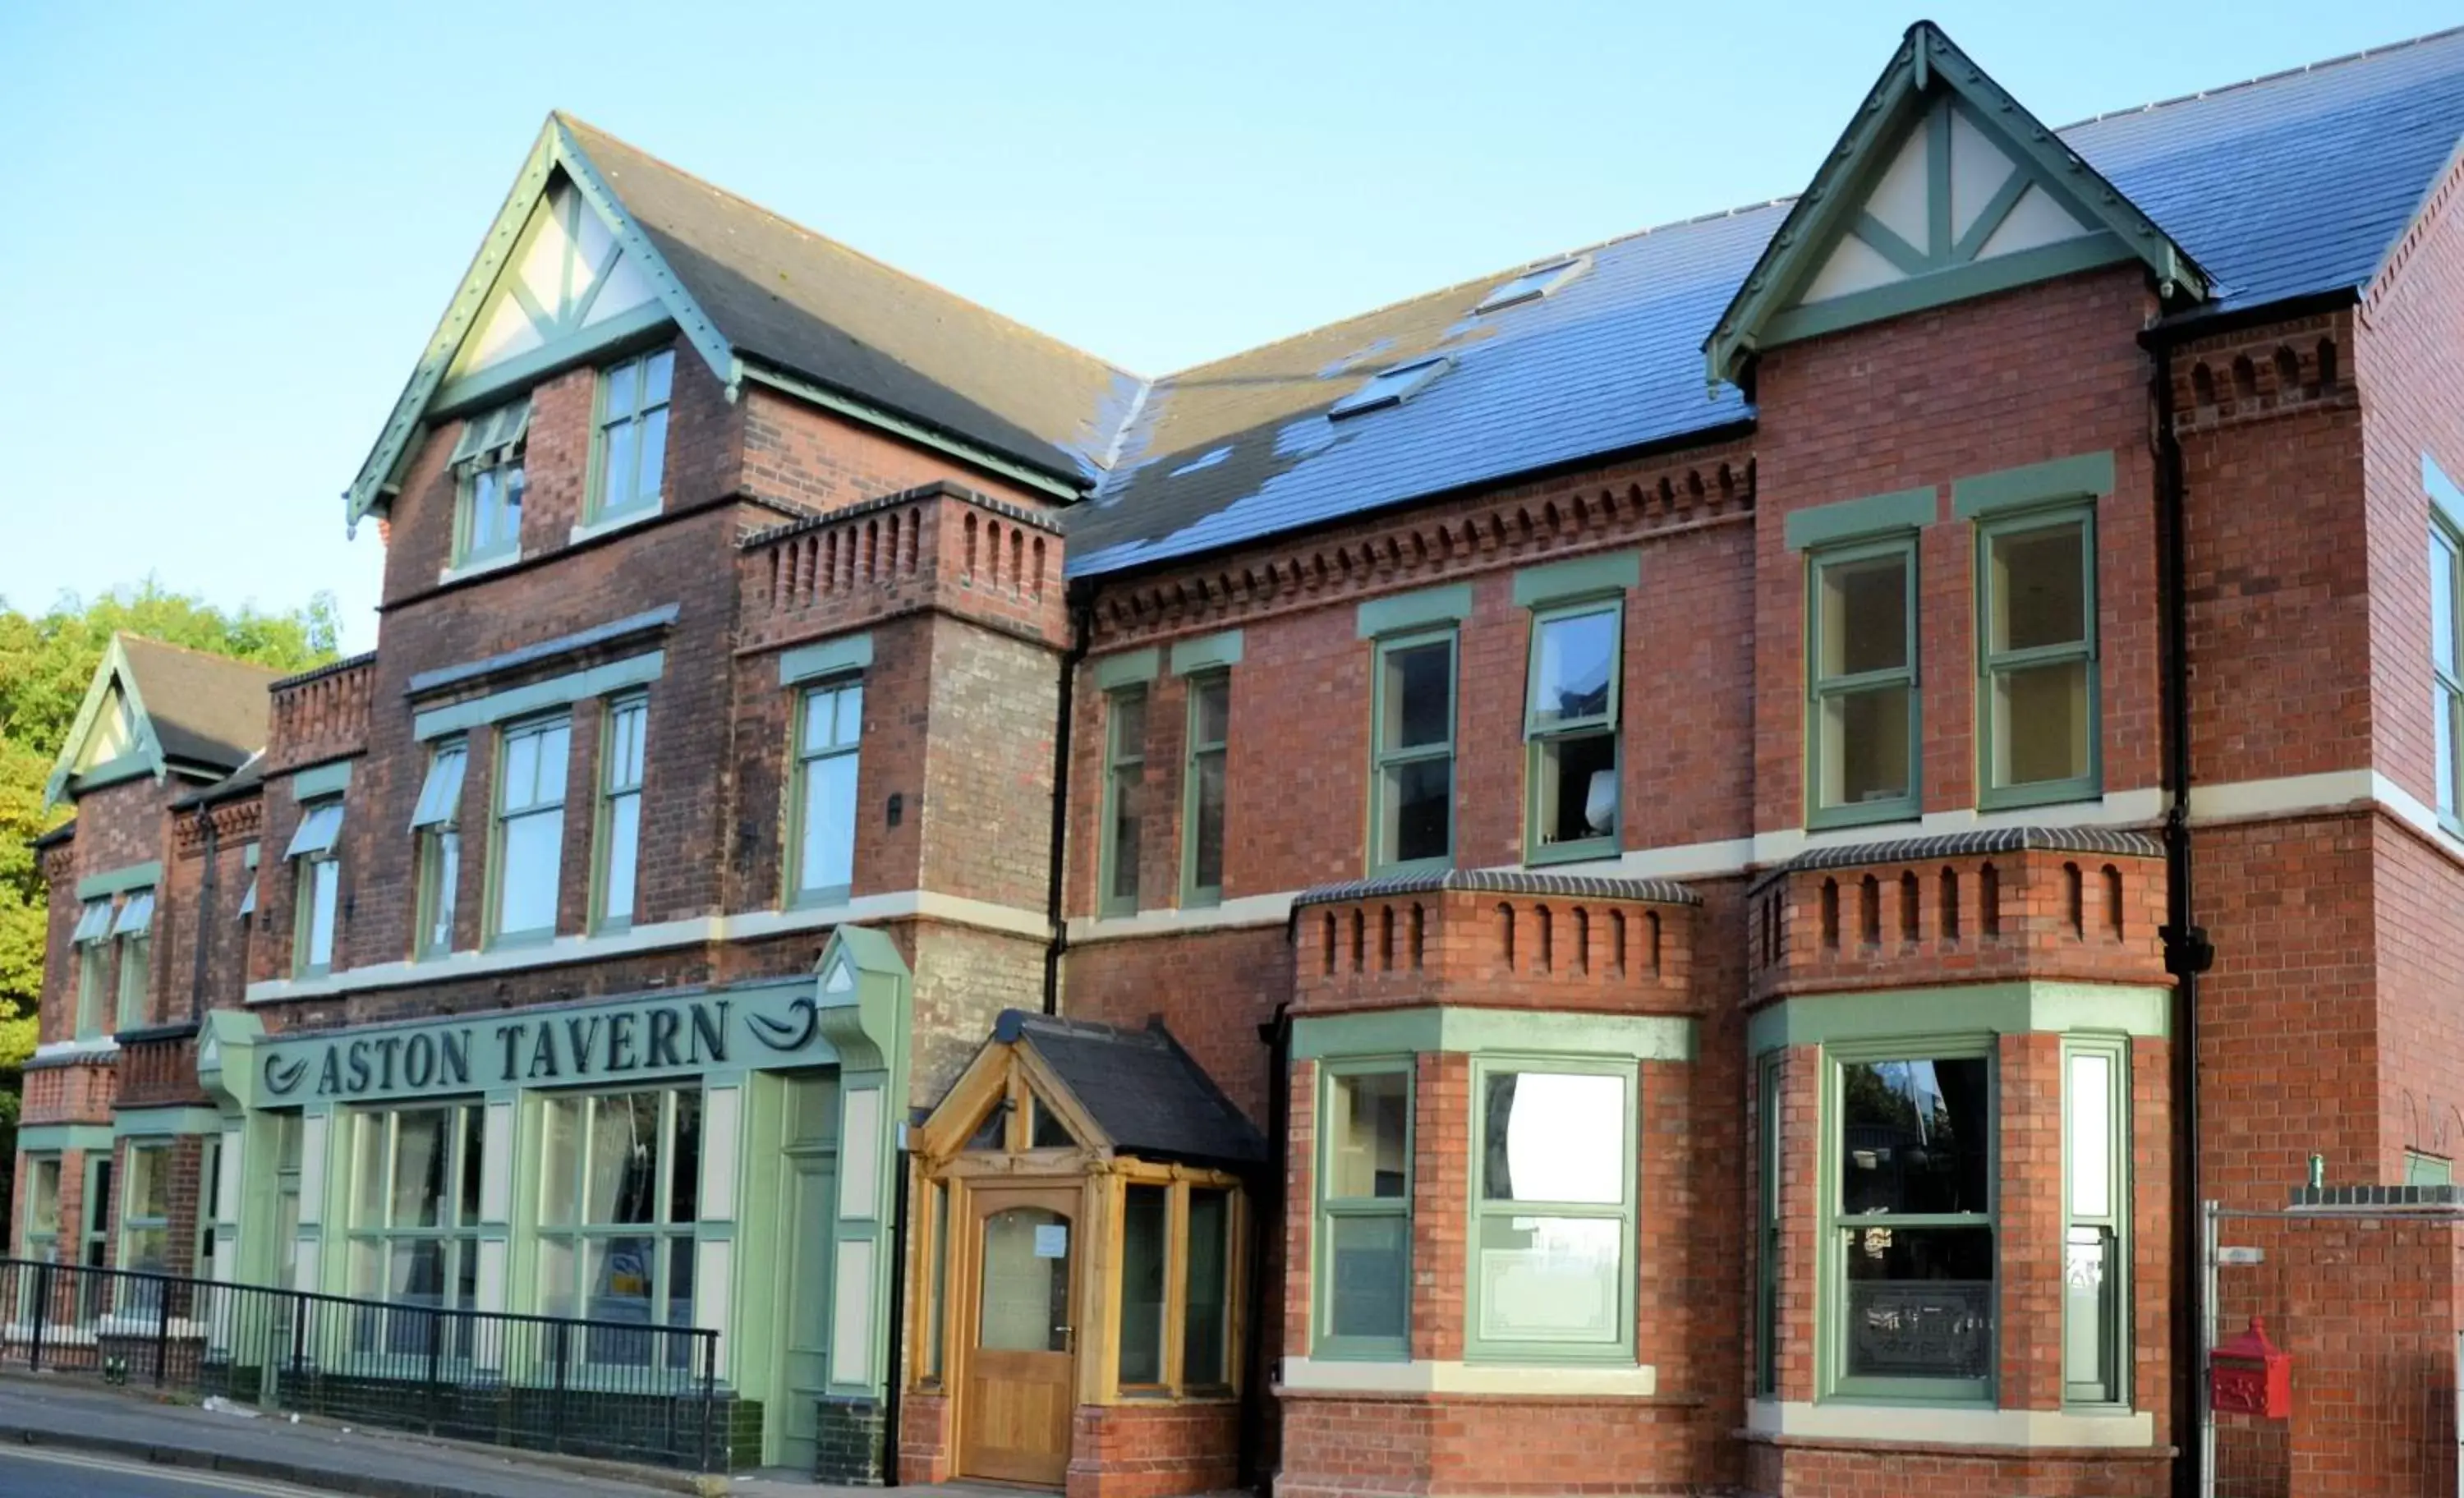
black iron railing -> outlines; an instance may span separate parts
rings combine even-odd
[[[0,1365],[82,1376],[458,1440],[711,1471],[728,1468],[735,1400],[717,1382],[715,1332],[695,1328],[482,1311],[440,1304],[437,1296],[379,1301],[152,1273],[0,1258]]]

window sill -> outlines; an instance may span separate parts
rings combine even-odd
[[[1816,1403],[1758,1399],[1749,1403],[1747,1426],[1749,1436],[1887,1443],[1892,1445],[2123,1449],[2153,1446],[2155,1439],[2152,1416],[2144,1412],[2084,1413],[2066,1411],[2009,1410],[1956,1404],[1875,1403],[1837,1398]]]
[[[2074,803],[2094,802],[2101,800],[2101,787],[2098,782],[2086,781],[2065,782],[1986,789],[1980,793],[1977,804],[1980,813]]]
[[[665,512],[660,506],[650,505],[602,516],[597,518],[577,523],[568,532],[568,544],[578,544],[595,538],[618,532],[657,518]]]
[[[1384,864],[1372,863],[1368,867],[1366,878],[1374,879],[1396,878],[1448,871],[1455,867],[1451,856]]]
[[[1528,868],[1617,858],[1621,852],[1617,835],[1613,833],[1597,838],[1568,842],[1527,848],[1525,863]]]
[[[1890,802],[1818,808],[1810,813],[1806,824],[1808,830],[1816,830],[1922,820],[1920,808],[1913,800],[1898,800]]]
[[[467,559],[459,564],[449,566],[440,570],[437,581],[440,585],[451,584],[509,567],[523,560],[518,549],[477,558]]]
[[[1648,1399],[1658,1394],[1655,1366],[1630,1363],[1591,1366],[1520,1363],[1469,1363],[1453,1360],[1403,1360],[1371,1361],[1320,1356],[1285,1358],[1280,1388],[1295,1393],[1361,1394],[1504,1394],[1550,1397]]]

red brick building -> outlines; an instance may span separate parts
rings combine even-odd
[[[563,116],[552,117],[347,498],[387,540],[379,650],[294,679],[203,756],[138,641],[107,662],[55,783],[78,816],[49,843],[53,950],[20,1157],[15,1251],[399,1302],[714,1331],[742,1458],[844,1478],[982,1476],[1147,1498],[1269,1480],[1281,1493],[2160,1493],[2195,1475],[2201,1200],[2277,1209],[2319,1156],[2334,1183],[2447,1186],[2464,1125],[2464,1033],[2450,987],[2464,884],[2464,490],[2463,32],[2054,130],[1921,23],[1800,195],[1554,256],[1163,379],[1143,380],[854,253]],[[2373,1294],[2418,1297],[2425,1348],[2453,1343],[2459,1305],[2435,1225]],[[115,1026],[77,994],[146,971]],[[537,1371],[471,1352],[462,1377],[517,1385]]]

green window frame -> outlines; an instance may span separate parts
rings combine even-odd
[[[1827,827],[1912,819],[1920,814],[1922,706],[1919,671],[1919,549],[1914,533],[1809,552],[1807,609],[1807,783],[1809,826]],[[1859,579],[1875,579],[1894,564],[1900,570],[1902,628],[1894,660],[1887,629],[1849,629],[1850,590]],[[1903,735],[1897,789],[1885,782],[1894,733]],[[1869,735],[1881,740],[1869,753],[1857,747]],[[1875,783],[1852,787],[1852,779],[1861,777]],[[1905,705],[1903,714],[1893,709],[1895,696]]]
[[[2436,793],[2437,811],[2449,829],[2464,836],[2464,754],[2457,749],[2464,741],[2464,537],[2433,506],[2429,540]]]
[[[520,523],[526,489],[525,450],[532,405],[528,395],[473,415],[466,420],[448,465],[457,483],[452,555],[453,566],[517,556],[520,549]]]
[[[2062,1044],[2064,1243],[2063,1347],[2064,1401],[2066,1405],[2115,1408],[2130,1404],[2130,1229],[2131,1218],[2129,1041],[2120,1037],[2066,1037]]]
[[[115,1267],[123,1271],[161,1274],[172,1272],[168,1258],[173,1188],[174,1153],[170,1140],[129,1141],[121,1177],[122,1197],[117,1227],[119,1245]],[[157,1303],[154,1283],[123,1280],[117,1282],[116,1309],[122,1314],[136,1313]]]
[[[1323,1360],[1408,1361],[1413,1275],[1413,1193],[1416,1179],[1417,1080],[1412,1057],[1330,1059],[1320,1063],[1312,1287],[1314,1302],[1310,1356]],[[1339,1190],[1336,1184],[1360,1179],[1362,1173],[1338,1155],[1344,1150],[1342,1121],[1351,1117],[1357,1100],[1374,1087],[1400,1115],[1397,1171],[1383,1171],[1375,1157],[1368,1161],[1366,1193]],[[1379,1325],[1367,1282],[1382,1259],[1395,1267],[1388,1284],[1375,1288],[1392,1296],[1391,1315]]]
[[[2095,513],[2092,505],[2076,504],[1980,521],[1976,527],[1977,704],[1980,808],[1994,809],[2090,799],[2101,794],[2101,694]],[[2077,559],[2076,619],[2062,621],[2063,602],[2055,601],[2052,612],[2015,624],[2013,614],[2032,588],[2012,579],[2018,562],[2057,568],[2066,551]],[[2076,532],[2075,549],[2061,545],[2063,532]]]
[[[2407,1185],[2447,1186],[2454,1183],[2453,1160],[2449,1157],[2410,1149],[2405,1151],[2405,1176],[2403,1183]]]
[[[285,855],[295,866],[295,888],[292,965],[295,977],[321,976],[331,971],[340,914],[338,848],[344,808],[340,796],[301,803],[300,821]]]
[[[1778,1051],[1763,1055],[1758,1062],[1756,1103],[1758,1161],[1754,1392],[1762,1398],[1776,1398],[1779,1392],[1780,1292],[1780,1256],[1785,1225],[1784,1159],[1780,1093],[1784,1062]]]
[[[865,683],[860,676],[844,676],[803,687],[798,694],[788,841],[790,906],[813,906],[842,903],[851,895],[855,856]]]
[[[1466,1292],[1465,1358],[1518,1363],[1632,1363],[1635,1354],[1637,1262],[1639,1068],[1633,1061],[1536,1055],[1478,1055],[1471,1068],[1473,1135]],[[1567,1267],[1588,1262],[1589,1286],[1568,1283]],[[1522,1288],[1552,1278],[1559,1283],[1524,1300]],[[1568,1315],[1589,1292],[1589,1320]],[[1531,1127],[1528,1144],[1518,1138],[1517,1112]],[[1526,1309],[1540,1314],[1518,1325],[1507,1318]]]
[[[610,701],[603,717],[600,795],[595,823],[592,900],[593,929],[602,933],[630,930],[637,900],[640,839],[647,742],[648,695],[636,694]]]
[[[1181,903],[1188,907],[1219,905],[1222,897],[1228,782],[1228,736],[1231,701],[1230,672],[1219,669],[1187,676],[1188,724],[1183,780],[1183,815]]]
[[[1455,762],[1460,705],[1459,631],[1449,628],[1382,637],[1375,641],[1372,689],[1372,756],[1369,806],[1369,872],[1374,876],[1440,870],[1452,866],[1455,841]],[[1445,701],[1441,723],[1424,720],[1416,726],[1407,717],[1413,672],[1425,670],[1433,650],[1443,652]],[[1442,831],[1432,836],[1431,807],[1442,816]]]
[[[1532,611],[1527,671],[1525,737],[1527,740],[1525,846],[1527,865],[1616,856],[1618,850],[1622,764],[1620,730],[1623,617],[1621,595],[1539,608]],[[1607,621],[1605,677],[1595,690],[1572,695],[1561,686],[1554,705],[1541,701],[1553,673],[1580,661],[1576,652],[1597,648],[1602,621]],[[1595,781],[1607,775],[1606,827],[1598,826]]]
[[[476,1101],[352,1110],[341,1116],[349,1122],[350,1170],[345,1234],[348,1293],[355,1297],[434,1311],[475,1308],[486,1107]],[[458,1360],[471,1356],[471,1326],[423,1315],[359,1317],[352,1327],[358,1352],[424,1357],[435,1354]],[[433,1345],[441,1330],[447,1345]]]
[[[593,522],[659,510],[660,505],[675,351],[663,347],[604,367],[596,387],[589,520]]]
[[[605,1366],[689,1369],[691,1338],[656,1335],[654,1328],[693,1326],[695,1228],[700,1194],[702,1089],[694,1085],[618,1091],[552,1093],[540,1097],[537,1277],[539,1309],[544,1314],[629,1323],[626,1330],[593,1330],[582,1338],[583,1361]]]
[[[117,999],[115,1030],[127,1032],[144,1027],[151,982],[151,928],[156,903],[155,890],[143,887],[122,896],[111,932],[117,950]]]
[[[85,901],[72,939],[77,956],[77,1003],[74,1019],[76,1039],[97,1039],[103,1033],[103,996],[108,978],[111,953],[110,932],[116,911],[115,901],[107,897]]]
[[[1098,914],[1110,916],[1135,914],[1140,901],[1140,860],[1146,795],[1146,748],[1148,692],[1142,684],[1114,689],[1106,694],[1106,747]]]
[[[561,857],[571,741],[570,714],[512,724],[498,733],[490,847],[488,930],[491,945],[536,943],[554,939],[561,899]]]
[[[457,738],[439,741],[431,747],[429,765],[410,825],[417,842],[417,876],[413,954],[417,960],[444,957],[451,952],[462,859],[459,816],[469,756],[468,739]]]
[[[1860,1402],[1991,1406],[1999,1344],[1998,1067],[1993,1036],[1900,1037],[1826,1046],[1821,1166],[1818,1387],[1822,1398]],[[1848,1099],[1851,1068],[1881,1074],[1885,1067],[1930,1068],[1943,1063],[1981,1063],[1984,1201],[1979,1208],[1947,1212],[1855,1210],[1847,1206]],[[1938,1348],[1951,1332],[1982,1337],[1965,1360],[1975,1373],[1952,1376],[1876,1371],[1899,1352],[1888,1345],[1886,1329],[1912,1316],[1934,1317],[1940,1329],[1923,1340]],[[1973,1255],[1981,1233],[1989,1278],[1938,1273],[1903,1278],[1856,1274],[1903,1247],[1934,1246],[1958,1234],[1965,1241],[1926,1256],[1948,1267],[1962,1250]],[[1884,1288],[1862,1298],[1882,1336],[1859,1339],[1852,1327],[1860,1304],[1851,1286],[1859,1280]],[[1896,1143],[1872,1145],[1859,1152],[1862,1171],[1888,1173]],[[1923,1287],[1893,1297],[1887,1288],[1895,1284]],[[1903,1128],[1900,1134],[1927,1141],[1924,1130]],[[1940,1139],[1925,1142],[1931,1156],[1941,1157]]]
[[[25,1190],[19,1240],[19,1256],[31,1262],[57,1263],[64,1162],[61,1155],[55,1153],[25,1155]]]
[[[272,1112],[275,1193],[273,1247],[275,1257],[275,1286],[285,1289],[296,1288],[304,1170],[304,1114],[298,1110]]]

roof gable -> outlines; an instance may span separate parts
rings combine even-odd
[[[928,1155],[945,1156],[969,1148],[978,1132],[999,1119],[994,1137],[1031,1147],[1032,1138],[1009,1126],[1009,1114],[1032,1100],[1068,1135],[1069,1146],[1102,1157],[1117,1152],[1149,1158],[1251,1164],[1266,1157],[1263,1135],[1159,1024],[1141,1030],[1007,1009],[998,1019],[992,1035],[922,1125],[919,1146]]]
[[[477,404],[671,319],[722,383],[734,384],[734,352],[583,154],[563,116],[550,116],[345,497],[350,523],[386,505],[431,412]],[[652,296],[600,316],[599,298],[643,285]],[[575,291],[571,277],[575,262],[593,253],[587,284]],[[533,289],[535,285],[556,288],[552,306]]]
[[[2203,301],[2211,292],[2208,274],[2143,211],[1999,86],[1930,22],[1911,27],[1865,101],[1740,287],[1705,345],[1710,383],[1735,381],[1758,349],[2102,264],[2139,258],[2157,276],[2168,300]]]

